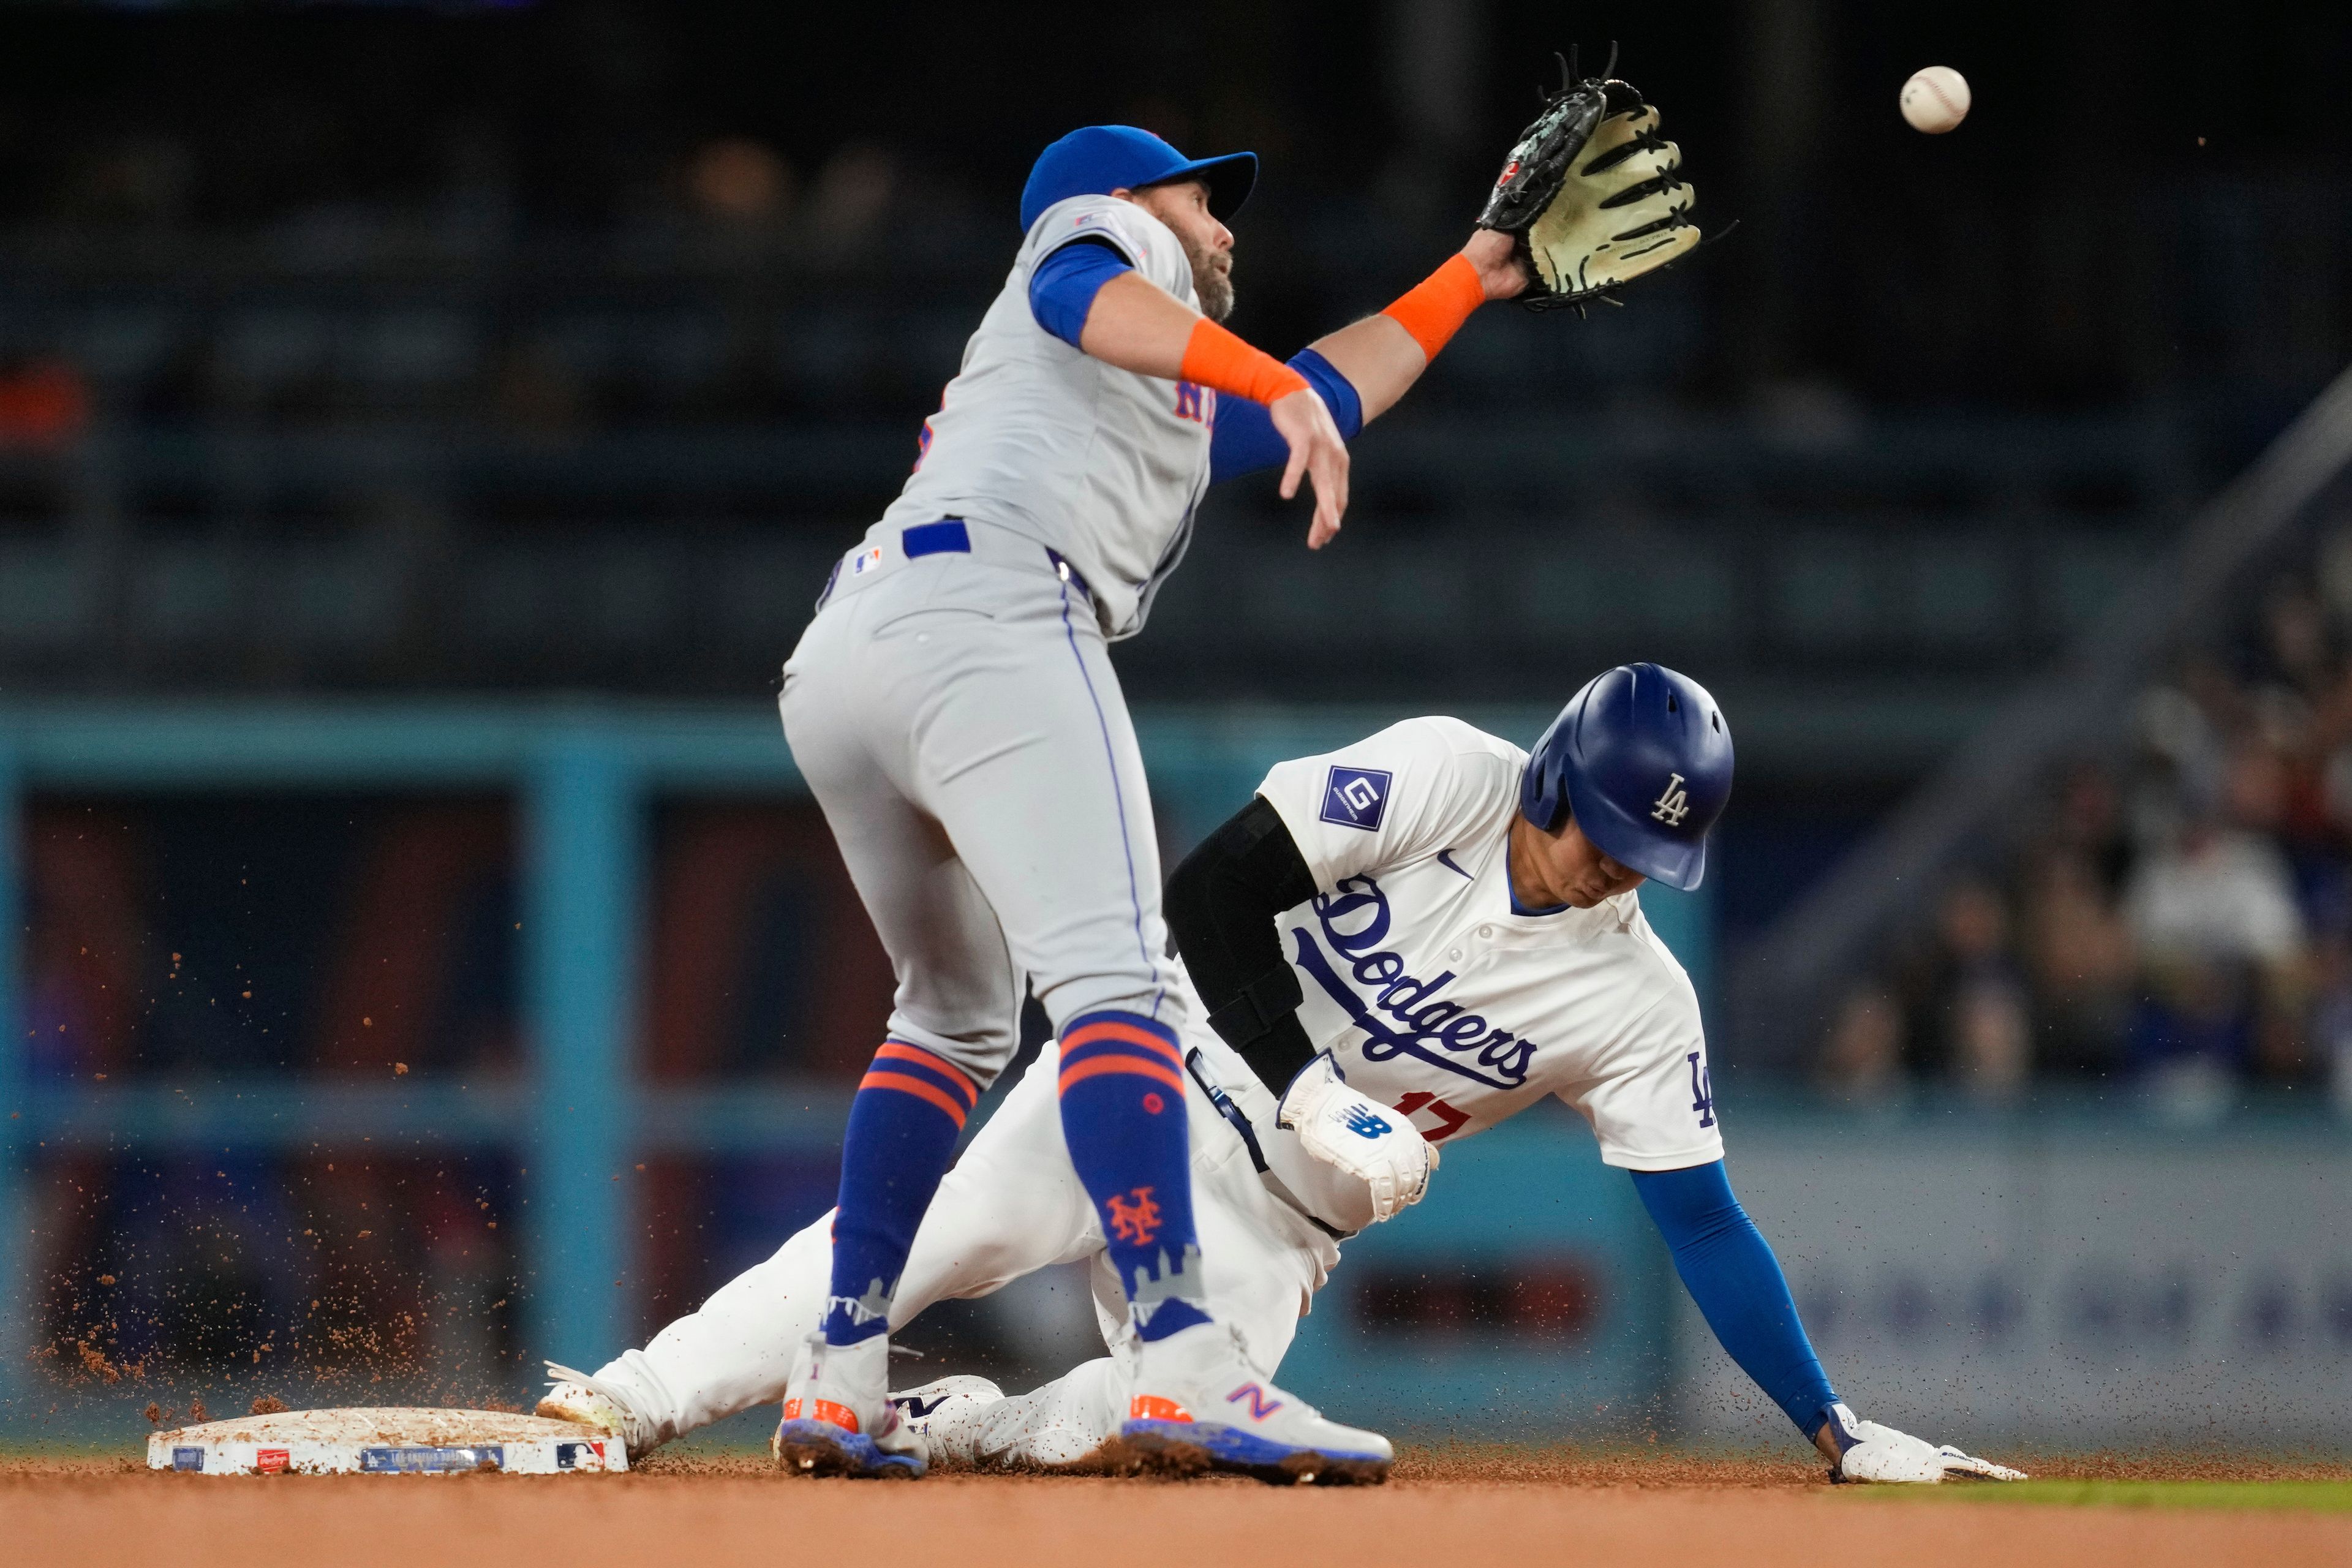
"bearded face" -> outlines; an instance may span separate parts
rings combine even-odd
[[[1132,194],[1131,199],[1165,223],[1181,245],[1191,268],[1199,310],[1209,319],[1222,323],[1234,310],[1234,291],[1231,279],[1232,236],[1207,207],[1208,186],[1196,179],[1141,188]]]
[[[1192,234],[1178,231],[1191,267],[1199,309],[1209,320],[1221,323],[1230,316],[1234,307],[1235,294],[1231,277],[1231,252],[1213,249],[1198,242]]]

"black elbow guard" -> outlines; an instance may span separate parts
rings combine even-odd
[[[1304,997],[1295,972],[1283,954],[1274,918],[1316,894],[1315,880],[1278,813],[1261,796],[1219,827],[1179,866],[1167,889],[1166,915],[1175,943],[1208,1010],[1208,1022],[1219,1036],[1244,1056],[1277,1093],[1311,1052],[1294,1015]]]
[[[1208,1022],[1218,1036],[1238,1050],[1247,1047],[1293,1014],[1303,1000],[1303,991],[1292,968],[1286,961],[1244,984],[1232,999],[1208,1012]]]

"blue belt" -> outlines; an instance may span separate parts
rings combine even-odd
[[[935,522],[909,527],[901,531],[903,553],[910,559],[936,553],[953,552],[971,552],[969,531],[963,519],[949,518]]]
[[[945,518],[933,522],[908,527],[901,533],[902,552],[909,560],[940,553],[971,553],[972,545],[965,519]],[[1092,592],[1085,578],[1063,555],[1049,547],[1040,546],[1059,577],[1071,584],[1091,604]],[[828,601],[840,575],[843,559],[836,557],[816,604],[820,609]]]

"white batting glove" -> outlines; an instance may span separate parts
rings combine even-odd
[[[1345,1083],[1328,1052],[1320,1054],[1294,1078],[1279,1102],[1277,1117],[1280,1126],[1296,1131],[1308,1153],[1366,1183],[1370,1190],[1375,1222],[1421,1200],[1439,1160],[1438,1152],[1406,1118],[1375,1102]]]
[[[2025,1473],[1975,1458],[1949,1445],[1937,1447],[1895,1429],[1873,1422],[1857,1420],[1848,1406],[1840,1402],[1828,1407],[1828,1419],[1815,1442],[1832,1461],[1833,1480],[1864,1483],[1939,1483],[1948,1479],[1977,1479],[1999,1481],[2026,1480]]]

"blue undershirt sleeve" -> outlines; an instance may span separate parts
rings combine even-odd
[[[1081,239],[1066,244],[1045,258],[1033,271],[1028,292],[1033,317],[1044,330],[1076,348],[1097,293],[1109,279],[1132,268],[1123,256],[1105,240]]]
[[[1677,1171],[1631,1173],[1636,1190],[1672,1251],[1678,1275],[1726,1352],[1811,1440],[1836,1396],[1804,1331],[1782,1270],[1765,1239],[1734,1195],[1721,1160]]]
[[[1212,482],[1285,465],[1289,447],[1274,426],[1265,405],[1238,397],[1219,397],[1212,445]],[[1364,425],[1360,398],[1355,387],[1316,351],[1307,348],[1286,362],[1307,380],[1327,405],[1344,440],[1352,440]]]

